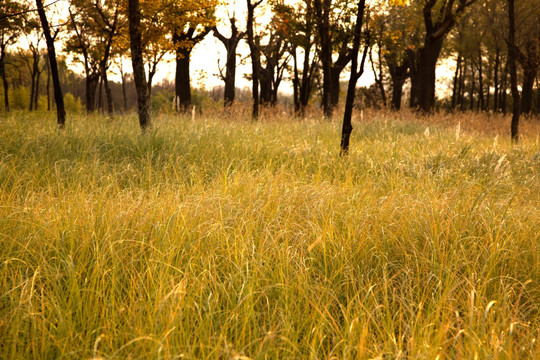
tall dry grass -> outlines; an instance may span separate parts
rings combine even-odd
[[[338,157],[339,123],[319,119],[314,112],[299,121],[282,110],[265,113],[260,122],[252,122],[246,112],[157,117],[153,133],[141,137],[133,115],[109,121],[96,117],[72,118],[65,132],[55,133],[53,118],[21,113],[0,119],[0,352],[5,359],[37,358],[116,359],[134,358],[253,359],[309,358],[314,359],[518,359],[539,357],[540,307],[540,153],[534,121],[524,121],[524,140],[517,146],[489,131],[477,131],[491,118],[436,116],[430,119],[403,114],[368,112],[356,117],[351,155],[345,159]]]

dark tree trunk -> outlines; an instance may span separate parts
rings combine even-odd
[[[494,100],[493,109],[494,111],[498,111],[499,103],[499,78],[500,56],[500,51],[497,47],[496,52],[495,58],[494,73]]]
[[[379,88],[379,92],[380,91],[383,104],[383,107],[386,108],[387,102],[386,96],[386,92],[384,87],[383,80],[382,65],[381,67],[382,62],[380,50],[380,46],[378,56],[379,62],[377,67],[378,69],[375,68],[375,64],[372,57],[372,49],[369,50],[369,56],[375,82]]]
[[[187,111],[192,103],[191,91],[190,82],[190,55],[191,51],[185,48],[180,48],[177,50],[176,63],[175,94],[178,108],[181,111]]]
[[[51,107],[50,90],[50,83],[51,77],[50,70],[50,66],[48,58],[46,58],[46,62],[47,78],[46,84],[47,104],[47,111],[51,111]]]
[[[294,110],[295,114],[298,114],[300,110],[299,91],[299,79],[298,62],[296,50],[296,46],[294,44],[292,48],[293,66],[293,96]]]
[[[213,30],[215,38],[216,37],[222,42],[226,49],[227,54],[225,75],[223,78],[225,84],[224,93],[224,106],[227,107],[233,104],[235,97],[236,62],[236,51],[239,41],[245,36],[245,32],[239,32],[236,26],[236,19],[233,17],[230,18],[231,30],[231,37],[227,38],[222,35],[215,27]]]
[[[36,4],[47,46],[53,84],[54,94],[57,112],[57,125],[59,129],[63,129],[65,125],[66,116],[62,92],[59,77],[58,67],[56,59],[56,53],[53,39],[51,35],[50,29],[43,5],[42,0],[36,0]]]
[[[540,114],[540,78],[539,76],[536,80],[536,114]]]
[[[400,65],[393,57],[387,56],[386,61],[389,71],[391,77],[392,85],[392,94],[391,109],[397,111],[401,109],[402,96],[403,92],[403,87],[406,80],[409,75],[409,63],[406,57]]]
[[[100,78],[99,74],[94,72],[90,68],[86,72],[85,86],[86,90],[85,94],[86,102],[86,107],[87,113],[91,113],[95,110],[96,100],[96,94],[99,83]]]
[[[358,5],[358,10],[354,33],[352,53],[352,61],[350,77],[348,87],[345,107],[343,120],[341,141],[340,146],[340,154],[343,156],[348,154],[350,145],[350,138],[353,129],[352,122],[352,114],[355,96],[356,84],[363,72],[367,52],[369,45],[365,45],[360,67],[358,69],[358,55],[359,51],[362,25],[365,6],[365,0],[359,0]]]
[[[521,113],[528,114],[532,112],[533,96],[533,88],[536,77],[537,72],[536,68],[529,68],[524,70],[523,79],[521,98]]]
[[[517,84],[517,74],[516,63],[517,51],[515,43],[515,19],[514,0],[508,0],[509,31],[508,38],[508,59],[511,82],[511,89],[513,102],[513,106],[511,126],[511,138],[514,143],[517,143],[519,138],[519,128],[520,106],[520,97]]]
[[[125,77],[126,76],[123,71],[123,64],[120,68],[121,79],[122,83],[122,89],[123,99],[124,111],[126,111],[128,110],[127,97],[127,93]]]
[[[272,100],[272,80],[270,72],[268,69],[259,69],[260,94],[259,103],[262,105],[266,105],[271,104]]]
[[[39,106],[38,100],[39,102],[39,97],[40,91],[39,93],[40,86],[41,74],[42,70],[38,69],[40,68],[38,66],[36,77],[34,93],[34,110],[38,110],[38,104]]]
[[[109,116],[112,116],[114,111],[113,104],[112,94],[107,74],[106,68],[105,68],[102,73],[103,82],[104,86],[107,103],[107,112]]]
[[[429,41],[426,41],[425,45],[418,50],[418,55],[416,61],[416,67],[414,70],[415,76],[411,78],[411,104],[413,108],[417,108],[425,112],[431,112],[435,103],[435,86],[436,74],[435,76],[436,64],[442,47],[443,37]]]
[[[470,102],[469,105],[469,109],[472,111],[474,108],[474,102],[475,84],[476,86],[475,79],[475,71],[474,64],[471,62],[470,68],[471,66],[471,85],[469,93],[469,98]]]
[[[436,64],[442,48],[443,41],[454,25],[457,18],[463,13],[467,6],[471,5],[476,0],[459,0],[456,11],[454,7],[455,0],[446,1],[438,7],[434,6],[438,3],[436,0],[428,0],[423,2],[424,4],[422,10],[426,32],[423,46],[415,51],[414,63],[411,63],[411,107],[419,109],[425,112],[431,112],[435,103],[435,84],[436,76],[435,74]]]
[[[255,44],[253,24],[254,20],[254,11],[257,6],[261,4],[262,0],[257,1],[257,2],[253,4],[251,0],[247,0],[247,7],[248,11],[247,16],[247,32],[248,44],[250,49],[252,64],[252,99],[253,103],[252,108],[252,118],[257,120],[259,116],[259,79],[260,59],[260,55],[259,50]]]
[[[175,88],[175,102],[177,107],[177,111],[187,111],[192,103],[190,76],[190,55],[194,46],[204,38],[211,28],[206,28],[197,35],[195,35],[197,30],[193,26],[182,32],[177,31],[173,35],[172,41],[176,48],[176,65]],[[187,42],[191,46],[181,46]]]
[[[467,76],[467,59],[465,58],[462,64],[462,70],[460,76],[460,87],[459,98],[460,110],[464,112],[466,104],[465,101],[465,90],[466,92],[465,85],[465,80]]]
[[[4,92],[4,110],[8,113],[10,109],[9,106],[9,87],[5,70],[5,58],[6,54],[5,49],[6,45],[2,45],[2,48],[0,48],[0,75],[2,79]]]
[[[480,52],[478,62],[479,60],[478,67],[478,85],[479,87],[478,92],[479,98],[477,110],[484,110],[484,99],[483,74],[482,57]]]
[[[508,59],[507,59],[503,72],[503,73],[500,90],[499,92],[500,98],[499,102],[500,110],[503,114],[506,114],[507,110],[507,87],[509,67],[509,63]]]
[[[331,10],[331,0],[322,0],[323,3],[319,0],[314,1],[315,8],[319,21],[318,25],[320,41],[320,53],[323,75],[323,85],[322,104],[325,117],[330,118],[332,117],[333,107],[331,100],[332,88],[332,45],[330,33],[330,27],[329,14]]]
[[[139,122],[142,132],[144,133],[151,128],[150,99],[148,94],[143,57],[143,49],[141,31],[141,14],[139,0],[129,0],[128,5],[128,11],[129,29],[131,56],[135,83],[137,95],[137,102]]]
[[[455,109],[458,96],[458,81],[461,68],[461,55],[459,52],[457,57],[456,64],[456,69],[454,74],[453,83],[453,88],[451,102],[451,109],[453,110]]]

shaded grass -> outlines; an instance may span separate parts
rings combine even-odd
[[[154,133],[141,137],[132,116],[109,122],[94,117],[74,119],[63,134],[49,130],[52,119],[20,114],[2,120],[0,127],[0,274],[0,353],[7,358],[354,358],[533,358],[539,356],[540,252],[540,152],[532,133],[517,148],[481,133],[457,133],[452,125],[431,125],[428,136],[424,122],[390,118],[388,114],[370,114],[370,120],[356,126],[352,152],[346,160],[338,158],[339,125],[325,121],[276,119],[254,123],[239,119],[158,118]]]

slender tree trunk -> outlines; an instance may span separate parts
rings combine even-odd
[[[532,112],[533,96],[533,88],[536,77],[537,72],[536,68],[529,68],[524,70],[523,79],[521,98],[521,113],[528,114]]]
[[[466,57],[463,61],[460,76],[460,87],[459,98],[460,110],[463,111],[465,110],[465,81],[467,74],[467,60]]]
[[[458,91],[458,81],[461,63],[461,55],[459,52],[457,58],[456,63],[456,67],[453,80],[453,87],[451,101],[451,109],[453,110],[455,109]]]
[[[478,92],[479,98],[477,110],[484,110],[484,97],[483,78],[483,74],[482,57],[480,52],[478,62],[479,60],[478,67],[478,73],[479,87]]]
[[[470,68],[471,66],[471,85],[469,94],[470,102],[469,106],[471,111],[474,109],[474,100],[475,84],[476,86],[475,79],[475,70],[474,65],[471,61]]]
[[[519,138],[519,129],[520,105],[520,97],[517,84],[516,54],[515,35],[515,19],[514,0],[507,0],[508,2],[509,29],[508,40],[508,59],[511,82],[511,89],[513,102],[513,106],[511,126],[511,138],[514,143],[517,143]]]
[[[122,85],[123,103],[124,107],[124,111],[127,112],[128,108],[127,97],[127,93],[125,75],[122,68],[123,64],[120,68],[120,70]]]
[[[252,64],[252,98],[253,102],[252,113],[252,118],[256,120],[259,116],[259,80],[260,58],[259,50],[255,44],[253,24],[254,20],[254,11],[256,7],[260,4],[262,0],[260,0],[253,4],[251,0],[247,0],[247,7],[248,11],[247,16],[247,32],[248,44],[250,49]]]
[[[359,51],[362,25],[365,6],[365,0],[359,0],[358,5],[358,10],[354,33],[352,55],[352,61],[351,70],[344,113],[342,129],[342,134],[340,146],[340,153],[342,156],[348,154],[350,145],[350,137],[353,131],[352,120],[352,114],[355,96],[356,86],[357,81],[362,74],[367,53],[368,45],[365,45],[360,67],[358,69],[358,55]]]
[[[109,82],[106,69],[104,69],[102,74],[104,87],[106,96],[107,104],[107,112],[109,116],[112,116],[114,112],[114,108],[112,96],[112,93]]]
[[[2,45],[2,47],[0,50],[0,75],[2,79],[4,92],[4,110],[8,113],[10,109],[9,106],[9,87],[5,70],[5,56],[6,54],[5,49],[5,45]]]
[[[142,132],[144,133],[151,128],[150,99],[148,95],[143,56],[143,49],[141,31],[141,12],[139,2],[139,0],[128,0],[128,7],[129,33],[130,41],[131,57],[132,61],[134,78],[136,87],[139,122]]]
[[[46,39],[48,53],[53,83],[54,94],[57,112],[57,125],[59,129],[63,129],[65,125],[66,116],[62,92],[59,77],[58,67],[56,57],[56,53],[53,39],[50,32],[50,29],[43,5],[42,0],[36,0],[36,4],[43,30],[44,35]]]
[[[320,0],[315,0],[314,3],[316,12],[319,19],[319,24],[320,50],[323,75],[323,85],[322,104],[325,117],[332,118],[333,108],[331,100],[332,86],[332,45],[330,33],[330,26],[329,15],[331,7],[331,0],[322,0],[323,4]]]
[[[499,78],[500,56],[500,51],[497,47],[496,52],[495,58],[494,73],[494,102],[493,109],[494,111],[498,111],[499,103]]]
[[[51,111],[51,107],[50,90],[50,83],[51,77],[50,68],[50,64],[48,58],[45,59],[46,63],[47,79],[46,84],[47,104],[47,111]]]
[[[540,114],[540,76],[536,78],[536,114]]]
[[[294,110],[295,114],[299,114],[300,107],[299,94],[299,73],[298,68],[297,49],[295,45],[294,44],[292,49],[293,65],[293,96]]]

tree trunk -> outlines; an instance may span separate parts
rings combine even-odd
[[[190,56],[191,50],[184,48],[179,48],[176,52],[176,68],[175,89],[175,93],[178,109],[178,110],[183,111],[187,111],[192,103],[191,91],[190,82]]]
[[[435,103],[435,88],[436,74],[435,76],[436,64],[442,47],[443,39],[442,37],[438,39],[426,42],[424,46],[418,50],[418,55],[414,78],[411,78],[411,93],[412,97],[411,102],[412,107],[420,109],[425,112],[431,112]]]
[[[458,92],[458,80],[460,71],[461,63],[461,55],[459,52],[457,57],[456,64],[456,69],[454,74],[453,83],[453,88],[451,100],[451,109],[454,110],[456,105],[457,98]]]
[[[331,0],[322,0],[323,4],[320,0],[315,0],[314,3],[319,22],[320,51],[323,74],[323,87],[322,104],[325,117],[330,119],[332,116],[333,108],[331,100],[332,86],[332,46],[330,34],[330,27],[329,14],[331,10]]]
[[[143,49],[141,31],[141,14],[139,0],[129,0],[128,6],[129,33],[132,64],[137,96],[137,102],[139,122],[142,132],[144,133],[151,128],[150,99],[148,95],[143,56]]]
[[[5,46],[4,44],[0,50],[0,75],[2,79],[4,92],[4,110],[8,113],[10,109],[9,106],[9,87],[5,70],[5,57],[6,53],[5,50]]]
[[[226,38],[214,27],[214,36],[218,38],[222,42],[226,49],[227,54],[225,75],[223,79],[225,84],[224,93],[224,108],[232,105],[235,99],[235,90],[236,68],[236,51],[239,41],[244,37],[245,33],[243,32],[239,32],[236,26],[236,19],[233,17],[230,18],[231,28],[231,38]]]
[[[256,7],[260,4],[262,0],[260,0],[256,3],[252,3],[251,0],[247,0],[247,7],[248,11],[247,16],[247,30],[248,44],[250,49],[252,64],[252,99],[253,103],[252,108],[252,118],[256,120],[259,116],[259,80],[260,58],[259,50],[255,44],[253,24],[254,20],[254,11]]]
[[[475,84],[476,86],[475,79],[475,70],[474,65],[471,61],[470,68],[471,66],[471,85],[469,93],[470,104],[469,104],[471,112],[474,108],[474,102]]]
[[[533,88],[536,77],[537,72],[536,68],[529,68],[524,70],[523,79],[522,91],[521,96],[521,113],[528,114],[532,112],[533,96]]]
[[[358,57],[363,19],[365,6],[365,0],[359,0],[358,5],[358,10],[353,41],[352,58],[352,62],[345,107],[343,120],[341,141],[340,146],[340,154],[343,156],[349,154],[350,138],[353,129],[352,124],[352,114],[354,102],[357,79],[362,75],[368,48],[366,43],[359,69],[358,66]]]
[[[54,94],[57,112],[57,125],[59,129],[63,129],[65,125],[66,116],[62,92],[59,77],[58,67],[56,59],[56,54],[54,45],[54,41],[50,33],[50,29],[43,5],[42,0],[36,0],[36,4],[43,30],[44,35],[46,39],[48,53],[53,83]]]
[[[125,75],[121,65],[121,71],[120,69],[121,74],[122,88],[123,99],[124,111],[126,111],[126,113],[128,109],[127,98],[127,91],[126,86]]]
[[[114,116],[113,115],[114,109],[113,103],[112,94],[107,74],[106,68],[105,67],[102,73],[103,81],[105,92],[107,103],[107,112],[110,117]]]
[[[46,62],[47,78],[46,84],[47,104],[47,111],[51,111],[51,107],[50,90],[50,83],[51,77],[50,70],[50,66],[48,58],[46,58]]]
[[[515,19],[514,0],[508,0],[509,31],[508,38],[508,59],[511,83],[511,88],[513,103],[513,108],[511,126],[511,138],[514,143],[517,143],[519,138],[519,128],[520,106],[520,97],[517,84],[517,77],[516,60],[517,54],[515,42]]]
[[[482,57],[480,52],[478,62],[479,60],[478,67],[478,75],[479,87],[478,92],[479,98],[477,110],[484,110],[484,97],[483,80],[483,76]]]
[[[498,111],[499,103],[499,78],[500,56],[500,51],[497,47],[496,52],[494,70],[494,100],[493,109],[494,111]]]

